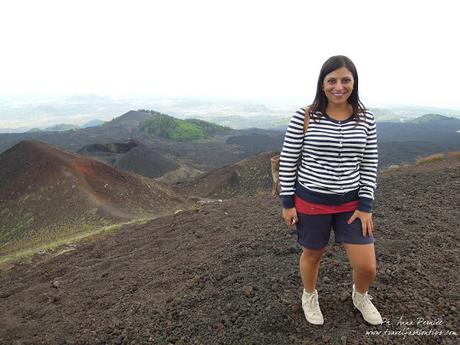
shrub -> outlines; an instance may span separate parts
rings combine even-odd
[[[187,122],[195,124],[202,128],[207,134],[212,134],[225,131],[226,130],[231,129],[230,127],[218,125],[210,122],[205,121],[198,119],[190,118],[192,119],[186,119]]]
[[[203,129],[198,126],[194,124],[183,121],[179,121],[176,125],[175,129],[169,133],[169,139],[179,141],[183,141],[199,139],[203,139],[207,137],[206,133]]]

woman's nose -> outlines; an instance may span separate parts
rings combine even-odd
[[[336,89],[340,90],[344,87],[343,86],[341,82],[337,82],[335,86]]]

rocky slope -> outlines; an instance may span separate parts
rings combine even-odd
[[[0,155],[0,256],[14,252],[64,239],[79,234],[92,232],[99,227],[133,219],[171,214],[176,210],[194,207],[193,203],[173,191],[165,184],[117,169],[90,158],[38,141],[23,141]]]
[[[147,147],[142,143],[131,139],[124,143],[90,144],[81,148],[77,153],[88,156],[103,162],[106,164],[150,178],[154,178],[159,177],[171,171],[178,169],[179,165],[173,160],[166,157],[155,150]]]
[[[225,199],[237,196],[251,196],[261,192],[263,193],[272,187],[272,179],[270,158],[279,153],[275,152],[262,152],[240,161],[235,164],[222,167],[200,175],[189,182],[178,184],[173,188],[178,192],[182,191],[189,195],[210,198],[220,198]]]
[[[374,214],[378,276],[369,293],[388,323],[380,326],[367,326],[351,303],[351,270],[343,249],[332,241],[321,263],[318,287],[325,322],[324,326],[312,326],[305,321],[300,303],[302,289],[298,269],[299,250],[294,233],[288,231],[282,220],[279,200],[270,197],[269,193],[226,201],[203,204],[199,209],[157,219],[143,225],[127,226],[117,233],[92,238],[77,244],[74,250],[56,256],[51,253],[36,257],[32,263],[18,264],[2,272],[0,279],[0,343],[5,344],[458,344],[458,337],[454,335],[433,335],[434,331],[459,332],[458,309],[459,222],[460,161],[448,160],[381,173]],[[419,335],[394,335],[389,332],[419,331]],[[368,331],[381,331],[381,335],[369,335]],[[431,330],[431,335],[420,335]]]

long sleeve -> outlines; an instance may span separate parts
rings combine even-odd
[[[377,178],[378,156],[377,139],[376,122],[373,114],[367,113],[367,120],[369,123],[366,143],[365,148],[360,166],[360,178],[359,183],[360,187],[359,192],[359,204],[358,209],[364,212],[372,212],[374,193],[377,186]]]
[[[282,204],[284,208],[293,208],[294,206],[293,196],[295,192],[295,185],[297,174],[297,163],[300,158],[304,139],[304,111],[298,110],[293,116],[290,121],[286,132],[280,157],[279,180],[280,178],[280,196],[282,200]]]

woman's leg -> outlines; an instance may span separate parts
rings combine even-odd
[[[343,243],[350,261],[353,268],[353,277],[355,288],[352,293],[353,304],[361,313],[365,321],[373,325],[378,325],[383,323],[383,320],[379,312],[370,300],[371,299],[367,292],[370,286],[375,279],[376,273],[376,262],[375,257],[374,244],[351,244]]]
[[[356,291],[360,293],[364,293],[368,290],[370,285],[374,282],[376,275],[376,261],[374,244],[354,244],[344,243],[342,244],[345,249],[351,265],[353,269],[353,279]]]
[[[326,249],[326,247],[316,250],[308,249],[303,246],[303,251],[300,257],[299,263],[300,267],[301,278],[303,283],[304,289],[306,292],[311,293],[315,290],[316,286],[320,263],[321,258]]]

